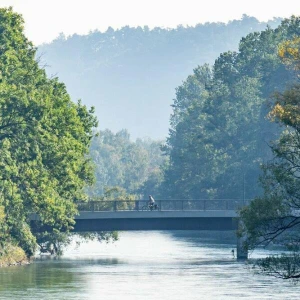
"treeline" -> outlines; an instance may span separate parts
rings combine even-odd
[[[283,21],[279,27],[275,29],[268,28],[260,32],[252,33],[241,39],[237,53],[231,51],[220,54],[211,69],[208,65],[198,66],[184,83],[176,89],[176,98],[173,105],[173,113],[170,120],[171,128],[164,151],[169,157],[169,164],[164,172],[164,181],[162,185],[165,197],[189,199],[210,198],[210,199],[223,198],[241,199],[246,198],[251,199],[262,192],[258,180],[261,173],[261,165],[273,157],[269,145],[271,141],[277,139],[281,130],[279,126],[271,122],[267,116],[273,101],[272,96],[277,92],[282,92],[293,79],[294,71],[290,69],[283,63],[278,54],[278,47],[284,41],[300,35],[300,18],[293,17]]]
[[[198,67],[176,90],[176,97],[173,104],[173,113],[170,120],[170,134],[162,148],[159,143],[155,145],[157,157],[162,157],[159,151],[161,147],[164,160],[159,169],[157,165],[154,173],[147,172],[147,148],[139,148],[141,142],[131,143],[127,132],[119,132],[114,136],[108,130],[94,140],[91,152],[97,167],[98,192],[106,186],[118,185],[137,197],[152,194],[161,199],[252,199],[263,191],[258,179],[262,173],[262,165],[272,159],[273,155],[269,144],[278,138],[282,129],[267,117],[274,100],[273,95],[284,90],[294,79],[294,71],[287,66],[278,55],[278,47],[284,41],[299,35],[299,18],[293,17],[283,21],[279,27],[249,34],[241,40],[237,52],[230,51],[222,53],[216,60],[212,67],[206,64]],[[135,163],[130,164],[133,156]],[[158,158],[154,163],[161,163]]]
[[[197,65],[208,63],[212,65],[221,52],[237,50],[240,39],[251,32],[264,30],[268,24],[275,29],[280,23],[280,19],[275,19],[268,22],[260,22],[255,18],[244,15],[241,20],[234,20],[226,24],[222,23],[211,23],[199,24],[194,27],[187,27],[179,26],[175,29],[153,28],[143,27],[131,28],[127,26],[117,30],[110,28],[105,32],[95,31],[83,36],[75,34],[68,37],[62,35],[49,44],[41,45],[38,50],[38,56],[41,56],[41,64],[46,66],[48,75],[57,74],[65,83],[71,96],[75,99],[82,98],[85,104],[95,106],[100,128],[102,129],[108,128],[114,132],[127,128],[134,139],[147,136],[157,139],[165,138],[168,133],[168,119],[171,112],[170,106],[174,97],[174,87],[180,85],[183,79],[187,77]]]
[[[134,142],[130,140],[130,135],[127,130],[122,130],[114,134],[109,129],[97,132],[96,136],[93,138],[90,149],[90,157],[94,163],[96,180],[94,185],[88,188],[87,193],[91,199],[100,199],[109,191],[116,188],[124,192],[114,195],[118,198],[126,197],[126,194],[131,195],[135,198],[140,199],[147,199],[149,194],[157,189],[162,179],[162,171],[161,167],[166,163],[167,157],[162,155],[161,146],[164,141],[154,141],[150,139],[138,139]]]

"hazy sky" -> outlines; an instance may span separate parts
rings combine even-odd
[[[226,22],[233,19],[240,19],[243,14],[253,16],[261,21],[265,21],[274,17],[288,17],[292,15],[300,15],[300,5],[297,5],[297,0],[285,0],[283,1],[273,0],[174,0],[0,0],[0,7],[13,6],[15,11],[23,14],[26,23],[25,27],[27,35],[36,45],[53,40],[58,34],[62,32],[68,35],[75,33],[84,34],[96,29],[104,32],[108,26],[115,28],[119,28],[126,25],[135,26],[139,26],[147,25],[151,28],[156,26],[167,27],[175,27],[179,24],[188,25],[193,25],[200,23],[217,21]]]

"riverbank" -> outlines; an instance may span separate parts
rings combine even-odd
[[[25,253],[20,247],[15,246],[11,244],[7,244],[4,248],[0,248],[0,267],[5,267],[12,266],[29,264],[29,262],[30,262]]]

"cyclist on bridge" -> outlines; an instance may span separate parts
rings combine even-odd
[[[156,205],[155,202],[154,198],[150,195],[149,196],[149,207],[151,211],[154,207],[155,208]]]

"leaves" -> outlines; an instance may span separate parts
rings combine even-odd
[[[90,156],[95,165],[96,181],[95,185],[87,190],[91,197],[98,197],[104,195],[107,188],[116,187],[124,189],[131,194],[144,194],[146,191],[141,188],[141,185],[151,177],[163,163],[165,159],[162,155],[160,148],[161,142],[144,139],[137,139],[136,142],[131,141],[129,133],[125,130],[120,131],[115,134],[108,130],[101,131],[93,138],[90,150]]]
[[[282,93],[277,92],[274,97],[275,102],[269,114],[269,117],[282,125],[284,129],[278,141],[273,142],[271,146],[274,156],[273,160],[264,165],[264,173],[261,179],[264,189],[264,195],[256,199],[247,207],[241,211],[241,218],[245,225],[243,234],[247,237],[246,243],[248,247],[255,248],[259,244],[265,244],[274,243],[284,246],[288,253],[281,256],[268,257],[257,262],[263,273],[285,279],[300,279],[299,261],[300,237],[299,233],[300,217],[299,213],[300,209],[300,122],[300,85],[296,82]],[[292,40],[288,40],[282,43],[279,47],[279,55],[288,66],[292,66],[299,74],[299,62],[298,58],[299,38],[295,38]],[[293,21],[297,20],[292,17]]]
[[[164,182],[162,188],[165,192],[165,196],[174,199],[224,198],[239,199],[246,198],[250,199],[261,194],[262,190],[258,184],[261,164],[273,157],[268,144],[279,136],[281,130],[277,124],[271,123],[267,116],[269,109],[270,98],[274,92],[282,92],[294,74],[284,63],[278,55],[278,48],[284,40],[293,36],[298,27],[297,17],[290,20],[286,20],[275,30],[268,28],[261,32],[251,33],[240,41],[238,52],[228,52],[222,53],[211,68],[207,65],[198,67],[176,91],[176,98],[173,105],[173,113],[170,120],[171,128],[164,150],[166,154],[170,156],[170,161],[164,172]],[[274,119],[284,114],[289,124],[294,126],[299,120],[295,117],[299,107],[296,103],[289,102],[289,106],[284,103],[285,111],[281,110],[284,104],[279,101],[271,114]],[[298,93],[295,88],[284,93],[285,100]]]
[[[93,110],[89,110],[80,103],[76,104],[71,101],[64,84],[60,83],[57,78],[48,79],[34,58],[36,50],[23,34],[23,19],[17,14],[13,13],[11,9],[0,9],[0,67],[1,71],[0,86],[0,186],[1,193],[0,206],[4,208],[6,229],[4,234],[17,241],[29,256],[33,254],[36,244],[36,240],[31,231],[28,218],[30,213],[37,213],[40,218],[40,225],[61,231],[69,231],[74,223],[73,218],[77,211],[75,201],[84,199],[84,186],[93,182],[93,176],[91,164],[87,156],[91,139],[93,135],[92,128],[97,125]]]

